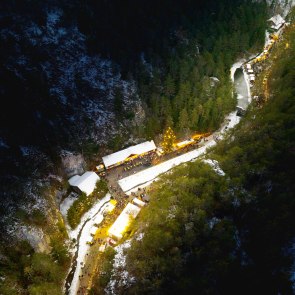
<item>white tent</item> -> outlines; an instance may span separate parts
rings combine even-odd
[[[282,16],[278,14],[274,16],[267,21],[269,22],[272,29],[277,30],[285,23],[285,20],[281,17]]]
[[[89,172],[85,172],[82,176],[76,175],[69,179],[69,181],[70,185],[76,188],[80,191],[86,193],[86,195],[90,195],[93,191],[96,185],[96,181],[100,180],[99,176],[94,172],[87,171]]]
[[[109,230],[109,235],[118,239],[122,238],[124,232],[128,226],[131,220],[129,219],[134,218],[138,215],[139,211],[140,213],[141,208],[131,203],[128,203],[119,216],[113,224]]]
[[[129,147],[125,149],[106,156],[102,157],[102,159],[106,168],[110,168],[112,166],[117,165],[121,163],[129,157],[133,155],[139,155],[144,154],[157,149],[153,140],[150,141],[147,141],[143,143],[133,146]]]

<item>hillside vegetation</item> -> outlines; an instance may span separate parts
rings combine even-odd
[[[169,38],[163,38],[165,47],[157,51],[150,49],[145,56],[146,60],[137,68],[136,75],[140,96],[147,106],[147,117],[146,124],[143,130],[139,128],[139,133],[151,138],[163,132],[164,127],[170,126],[177,131],[180,136],[188,135],[191,131],[198,132],[204,132],[216,130],[223,120],[225,115],[235,108],[236,103],[230,78],[229,69],[237,57],[262,48],[264,41],[264,34],[266,26],[267,8],[264,3],[249,3],[249,1],[209,1],[204,10],[199,10],[192,4],[191,10],[185,16],[185,21],[171,32]]]
[[[294,270],[295,204],[294,194],[295,190],[295,148],[295,32],[293,24],[285,34],[284,38],[275,49],[273,53],[277,58],[269,73],[270,98],[261,109],[252,108],[242,121],[240,125],[207,156],[218,161],[226,176],[219,176],[210,166],[199,161],[174,169],[173,173],[164,176],[153,186],[150,205],[143,210],[133,230],[144,233],[143,239],[133,239],[131,248],[127,252],[127,262],[126,269],[136,280],[127,291],[118,288],[118,294],[292,294],[294,290],[294,278],[292,274]]]

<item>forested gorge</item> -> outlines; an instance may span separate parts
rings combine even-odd
[[[218,3],[202,13],[197,13],[191,18],[187,18],[184,25],[174,30],[166,41],[170,46],[164,50],[162,55],[158,52],[151,50],[147,52],[146,59],[136,71],[136,81],[138,81],[140,96],[147,105],[148,118],[144,130],[147,137],[152,138],[163,131],[165,127],[169,126],[175,129],[181,136],[186,135],[191,131],[198,131],[203,132],[216,130],[227,113],[234,109],[236,102],[229,73],[229,69],[237,57],[252,52],[263,46],[266,23],[266,6],[261,4],[238,1],[229,5],[228,1],[218,1]]]
[[[294,148],[295,116],[294,86],[295,72],[295,33],[291,26],[275,51],[276,61],[271,68],[269,75],[271,98],[262,108],[253,107],[248,113],[237,128],[233,131],[208,154],[208,158],[217,160],[225,176],[218,175],[211,167],[200,160],[175,169],[173,173],[163,176],[152,188],[150,205],[144,209],[132,230],[135,235],[131,248],[127,250],[127,264],[126,269],[135,281],[126,294],[293,294],[294,282],[292,278],[294,267],[295,202],[294,198],[295,160]],[[143,233],[142,239],[135,238],[139,233]],[[122,295],[127,292],[119,289]]]
[[[161,133],[166,126],[170,126],[182,136],[192,131],[209,131],[217,128],[225,115],[235,107],[235,99],[232,95],[232,86],[229,77],[229,68],[237,57],[263,46],[267,7],[264,3],[253,3],[245,0],[175,1],[117,1],[69,1],[45,1],[42,5],[37,1],[30,1],[19,4],[12,2],[4,6],[6,13],[2,20],[4,26],[13,22],[18,30],[21,23],[24,27],[31,20],[41,27],[46,24],[46,13],[54,9],[62,9],[61,24],[66,29],[77,27],[79,31],[84,34],[87,54],[109,59],[113,62],[113,67],[121,73],[124,79],[135,81],[136,87],[136,96],[142,101],[146,115],[145,123],[128,131],[138,137],[152,138]],[[92,96],[91,92],[78,74],[73,82],[76,88],[76,94],[64,93],[69,103],[66,109],[51,92],[50,80],[40,66],[46,59],[50,59],[51,49],[30,45],[30,40],[23,40],[16,51],[13,40],[10,36],[3,44],[1,48],[3,63],[10,58],[10,52],[20,52],[28,57],[34,70],[23,75],[26,79],[21,79],[8,69],[1,74],[6,86],[3,97],[10,103],[9,112],[3,112],[2,119],[9,132],[4,133],[16,146],[19,140],[41,146],[49,153],[55,156],[56,150],[48,146],[77,146],[76,139],[69,130],[73,123],[66,118],[74,115],[72,107]],[[135,112],[123,113],[122,89],[114,89],[115,97],[112,107],[117,115],[117,120],[132,119],[136,116]],[[38,129],[31,128],[39,120],[35,114],[44,110],[44,120]],[[123,140],[110,139],[110,147],[121,148]],[[12,109],[14,113],[23,123],[21,127],[11,119]],[[15,103],[20,96],[26,97],[19,103]],[[10,14],[17,13],[16,22]],[[7,100],[6,92],[14,99]],[[100,145],[93,141],[90,143],[96,147]],[[56,124],[59,128],[52,128],[51,124]],[[57,68],[57,74],[62,69]],[[17,138],[12,137],[17,133]]]
[[[263,47],[267,15],[267,5],[262,2],[256,3],[242,0],[200,1],[136,1],[131,0],[123,2],[119,1],[103,2],[86,1],[82,6],[76,3],[68,13],[68,18],[76,17],[79,28],[87,37],[89,51],[95,54],[99,53],[110,57],[120,65],[123,76],[136,81],[140,99],[144,102],[147,115],[145,126],[139,126],[132,131],[135,135],[150,138],[162,133],[164,128],[168,126],[172,127],[182,136],[186,135],[191,131],[212,131],[218,127],[226,114],[235,108],[235,99],[229,75],[229,69],[237,57]],[[119,119],[122,119],[122,99],[118,94],[115,103]],[[132,113],[127,116],[132,119],[136,114]]]
[[[7,135],[9,148],[1,149],[1,173],[5,176],[1,181],[10,203],[23,203],[25,192],[21,182],[37,173],[36,178],[53,173],[65,177],[61,170],[60,149],[82,150],[86,160],[97,158],[99,147],[119,150],[128,139],[126,135],[117,135],[109,139],[109,144],[89,141],[82,147],[75,142],[80,121],[66,121],[73,115],[72,104],[79,104],[95,93],[95,88],[88,93],[88,84],[77,74],[73,83],[77,96],[66,93],[70,101],[64,105],[56,97],[49,95],[51,85],[41,64],[52,59],[54,52],[63,53],[57,58],[66,63],[68,56],[78,52],[80,39],[67,43],[61,49],[54,43],[36,46],[23,35],[15,47],[13,35],[23,32],[20,28],[30,25],[30,20],[44,29],[49,11],[61,8],[60,26],[57,30],[63,38],[65,28],[84,41],[87,58],[98,56],[110,60],[112,65],[126,81],[134,81],[136,98],[142,103],[145,113],[145,124],[134,126],[131,122],[138,115],[134,112],[124,113],[122,88],[115,88],[111,108],[115,110],[115,121],[130,120],[129,138],[142,139],[154,139],[170,126],[179,138],[188,136],[193,132],[204,132],[216,130],[226,115],[236,107],[236,100],[229,70],[236,59],[262,50],[268,9],[264,1],[228,0],[178,1],[174,0],[82,1],[11,1],[3,4],[5,13],[0,24],[13,29],[0,47],[2,62],[20,57],[20,63],[28,59],[32,62],[22,77],[18,75],[18,67],[1,70],[4,98],[9,104],[9,108],[2,108],[1,124],[7,128],[0,131],[1,137]],[[294,34],[289,33],[290,51],[281,51],[271,74],[270,89],[274,90],[270,101],[261,109],[250,110],[242,124],[210,153],[209,158],[217,160],[227,176],[217,175],[209,166],[200,161],[182,166],[161,178],[153,187],[150,205],[144,209],[128,234],[144,233],[142,240],[134,239],[128,252],[126,270],[137,279],[129,289],[117,289],[121,294],[258,294],[289,294],[293,293],[289,274],[292,264],[292,243],[294,235],[294,168],[289,165],[294,159]],[[0,294],[60,294],[70,262],[67,243],[68,237],[53,190],[67,188],[66,184],[55,178],[47,182],[53,192],[37,191],[40,199],[50,196],[52,211],[44,213],[36,209],[28,214],[22,207],[9,222],[17,220],[26,225],[43,229],[50,245],[48,253],[37,253],[26,241],[11,241],[8,234],[1,243]],[[105,263],[105,275],[96,279],[93,294],[101,294],[110,277],[113,249],[109,250]],[[39,161],[21,156],[20,145],[30,145],[44,149],[45,154]],[[90,132],[96,127],[84,118],[82,132]],[[72,213],[74,227],[79,221],[76,215],[77,202]],[[52,160],[51,165],[43,163],[48,155]],[[86,197],[79,201],[92,205]],[[89,207],[84,206],[79,215],[83,214]],[[46,215],[50,216],[52,224],[47,223]],[[39,111],[44,114],[40,122]],[[4,206],[0,213],[6,214]],[[104,96],[96,99],[106,100]]]

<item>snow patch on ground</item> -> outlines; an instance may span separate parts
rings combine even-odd
[[[129,272],[125,269],[126,265],[126,256],[124,252],[126,249],[130,248],[131,244],[131,240],[128,240],[123,243],[116,247],[115,246],[116,253],[114,259],[112,274],[111,279],[106,288],[105,289],[106,294],[108,294],[112,295],[116,294],[116,289],[124,287],[124,288],[130,286],[134,281],[135,283],[135,278],[131,276],[130,276]]]
[[[245,80],[247,86],[248,98],[248,102],[251,103],[252,99],[250,87],[250,78],[245,69],[243,67],[243,72]]]
[[[223,124],[220,133],[216,132],[214,136],[210,139],[201,147],[197,149],[157,165],[129,176],[118,181],[119,184],[123,191],[129,194],[133,191],[138,189],[139,187],[142,188],[149,185],[153,181],[160,175],[167,172],[174,167],[186,162],[192,161],[202,155],[206,153],[207,149],[217,144],[213,137],[217,136],[221,139],[227,131],[235,126],[239,123],[241,118],[238,116],[236,111],[229,114],[225,119],[226,124]]]
[[[68,225],[66,226],[71,239],[78,239],[79,232],[82,230],[77,246],[79,248],[77,260],[77,265],[71,285],[69,292],[70,295],[76,295],[78,290],[79,284],[79,275],[81,275],[81,267],[85,260],[85,257],[88,251],[90,246],[86,242],[92,239],[90,232],[95,223],[98,223],[99,218],[101,223],[104,217],[103,216],[104,211],[108,208],[108,203],[111,196],[108,192],[104,198],[99,201],[87,212],[83,216],[80,223],[76,229],[71,230]]]
[[[35,210],[39,210],[45,214],[46,212],[47,205],[48,205],[45,199],[40,197],[39,191],[37,190],[43,186],[42,182],[37,183],[38,187],[36,188],[32,182],[29,181],[25,183],[23,187],[23,191],[27,199],[27,201],[23,201],[25,202],[19,204],[19,208],[30,214]]]
[[[295,6],[295,0],[276,0],[275,2],[274,11],[275,15],[277,13],[279,13],[283,16],[281,17],[286,17],[287,15],[290,11],[293,6]],[[274,1],[272,0],[266,0],[267,4],[270,6],[272,5]]]
[[[44,57],[40,63],[40,73],[47,77],[50,97],[64,110],[63,116],[58,118],[62,121],[74,122],[71,128],[71,132],[79,143],[84,143],[88,140],[95,142],[106,143],[113,135],[126,133],[131,124],[142,124],[144,116],[136,116],[134,120],[127,119],[119,123],[114,114],[114,103],[115,89],[119,89],[122,93],[123,101],[123,109],[128,113],[143,109],[137,91],[137,86],[134,80],[124,80],[119,71],[119,67],[110,60],[97,55],[89,55],[86,42],[86,36],[74,25],[67,25],[63,17],[64,13],[62,9],[53,8],[46,12],[45,23],[41,24],[31,19],[24,18],[21,23],[16,15],[16,20],[9,28],[0,30],[1,37],[5,40],[10,38],[17,44],[29,44],[25,49],[20,45],[14,53],[14,57],[7,61],[5,66],[22,79],[26,76],[26,73],[36,69],[35,60],[27,53],[30,47],[42,50]],[[58,128],[60,121],[51,121],[53,127]],[[110,111],[106,114],[105,109]]]
[[[158,178],[156,178],[150,181],[148,181],[129,190],[125,192],[127,195],[131,195],[133,191],[134,192],[137,192],[140,187],[141,189],[146,187],[150,185],[154,182],[158,180]]]
[[[67,212],[68,210],[72,205],[78,198],[78,194],[71,192],[73,193],[70,193],[68,197],[67,197],[61,202],[60,207],[60,211],[65,220],[67,219]]]
[[[213,169],[218,175],[225,176],[225,172],[220,168],[218,161],[210,159],[206,159],[202,161],[207,164],[213,168]]]
[[[220,219],[216,217],[211,218],[208,222],[208,225],[210,229],[214,229],[213,228],[216,224],[220,222]]]
[[[213,139],[204,144],[201,148],[197,149],[167,161],[155,166],[149,168],[127,177],[120,180],[118,182],[124,192],[130,191],[132,189],[139,186],[151,181],[158,177],[160,175],[168,171],[174,167],[186,162],[190,161],[196,158],[205,153],[208,148],[215,145],[216,143]]]
[[[93,221],[93,220],[101,210],[106,204],[110,199],[111,196],[108,192],[104,198],[96,202],[92,208],[83,215],[80,222],[78,226],[73,230],[67,225],[66,225],[70,239],[77,239],[78,235],[82,228],[84,223],[86,222]],[[85,232],[85,226],[83,229],[83,232]]]
[[[240,122],[241,118],[242,117],[237,116],[237,112],[235,111],[231,113],[225,118],[225,122],[226,120],[227,124],[223,124],[223,125],[220,130],[218,137],[219,139],[223,139],[224,137],[224,136],[228,130],[233,128],[234,127]]]

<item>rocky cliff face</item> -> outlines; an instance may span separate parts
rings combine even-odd
[[[21,7],[12,3],[6,4],[0,15],[1,60],[0,81],[0,90],[2,103],[0,121],[0,182],[5,189],[1,191],[1,212],[3,216],[0,223],[5,229],[4,235],[11,235],[21,239],[26,237],[36,249],[46,250],[48,242],[41,229],[34,230],[33,225],[27,226],[27,216],[38,209],[46,218],[48,210],[58,209],[58,203],[47,200],[62,195],[64,182],[61,176],[65,177],[82,172],[86,167],[86,163],[81,153],[85,144],[91,144],[95,147],[104,145],[117,134],[129,134],[132,126],[143,124],[145,114],[137,93],[136,83],[132,79],[126,80],[121,77],[120,67],[109,59],[103,58],[97,54],[89,53],[85,35],[81,33],[74,20],[66,14],[62,4],[46,1],[42,3],[31,3],[32,7],[27,3]],[[43,194],[48,187],[54,187],[49,195]],[[120,110],[118,115],[118,102]]]
[[[284,17],[287,15],[291,8],[295,5],[295,1],[293,0],[266,0],[266,1],[270,8],[273,14],[280,14]]]
[[[2,19],[7,25],[0,32],[2,46],[1,50],[3,67],[1,74],[3,80],[2,91],[3,98],[8,104],[9,108],[2,110],[3,120],[6,124],[5,130],[1,130],[1,139],[9,146],[11,141],[13,144],[40,143],[40,139],[64,145],[60,138],[60,133],[70,142],[80,143],[86,140],[103,141],[112,133],[120,132],[126,125],[118,124],[114,112],[114,102],[115,88],[122,97],[122,104],[125,111],[132,111],[136,108],[139,100],[136,93],[136,87],[133,81],[122,80],[118,67],[112,61],[87,53],[86,38],[73,23],[66,23],[63,10],[59,8],[48,8],[40,11],[39,20],[35,19],[28,15],[23,15],[15,13],[2,13]],[[12,130],[20,136],[16,141],[15,135],[9,135],[7,130]],[[32,128],[38,124],[38,131]]]
[[[16,228],[27,220],[27,215],[39,210],[45,214],[49,210],[58,210],[58,201],[64,190],[66,176],[81,172],[87,166],[82,154],[84,144],[104,145],[118,134],[130,137],[130,126],[142,125],[145,119],[145,110],[137,92],[136,82],[129,78],[122,78],[120,67],[110,58],[103,57],[93,50],[89,51],[89,37],[83,33],[71,11],[71,5],[79,5],[74,1],[45,1],[39,2],[23,1],[23,5],[17,5],[13,2],[5,4],[0,14],[0,60],[2,66],[0,72],[0,93],[3,104],[0,111],[0,184],[6,189],[1,190],[1,216],[0,225],[7,229],[2,233],[18,236]],[[269,0],[268,3],[273,11],[285,15],[291,6],[295,4],[294,0]],[[83,11],[90,7],[81,7]],[[50,192],[46,191],[48,187],[52,188]]]

